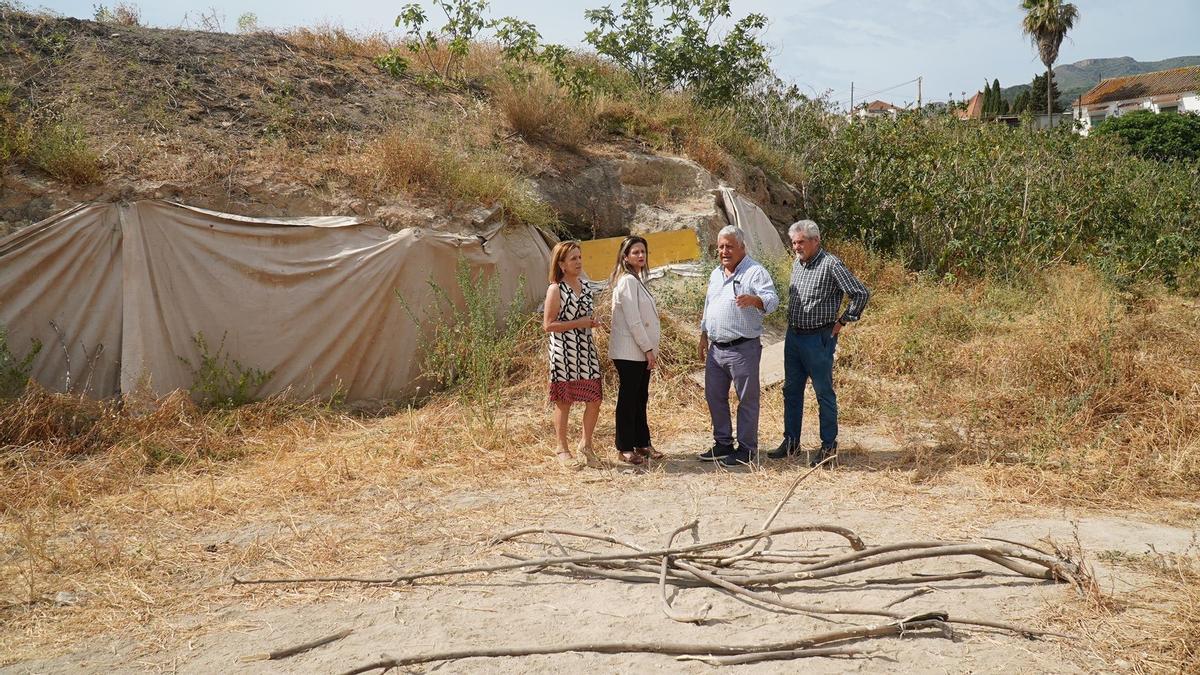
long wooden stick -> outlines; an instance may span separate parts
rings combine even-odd
[[[800,483],[826,463],[832,460],[834,456],[829,456],[797,478],[776,505],[761,527],[760,532],[765,532],[771,525],[795,492]],[[734,561],[750,553],[757,545],[761,537],[749,541],[743,548],[724,559],[718,561],[718,565]]]
[[[711,542],[703,542],[674,548],[617,553],[540,558],[531,560],[433,570],[381,578],[361,577],[327,577],[248,579],[233,578],[232,585],[345,582],[372,585],[392,585],[426,578],[512,570],[528,567],[542,567],[567,563],[583,563],[644,558],[657,558],[664,555],[675,555],[717,549],[762,536],[763,532],[746,535],[741,535]],[[837,534],[846,538],[856,549],[864,546],[855,533],[841,526],[824,524],[806,524],[769,529],[765,534],[783,534],[808,531],[822,531]]]
[[[266,660],[277,660],[287,658],[342,639],[353,633],[352,629],[345,629],[334,634],[295,646],[289,648],[263,653],[244,656],[238,660],[242,662],[250,662]]]
[[[830,644],[892,635],[932,628],[942,628],[944,617],[933,614],[919,616],[909,620],[877,625],[854,627],[814,635],[783,642],[759,645],[721,646],[710,644],[695,644],[648,642],[580,643],[545,647],[507,647],[463,649],[402,657],[385,658],[347,671],[342,675],[355,675],[373,670],[388,669],[423,663],[485,657],[509,657],[577,652],[614,654],[629,653],[653,653],[678,656],[703,654],[725,656],[798,650]]]

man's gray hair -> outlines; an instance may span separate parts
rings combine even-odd
[[[727,225],[719,231],[717,238],[726,237],[734,237],[741,246],[745,246],[745,238],[743,230],[741,228],[734,225]]]
[[[812,220],[801,220],[794,223],[789,227],[788,232],[789,238],[793,237],[797,235],[801,235],[806,238],[820,239],[820,229],[817,223]]]

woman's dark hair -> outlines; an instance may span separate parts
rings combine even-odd
[[[609,279],[609,287],[614,288],[616,283],[622,274],[630,274],[644,281],[649,267],[649,249],[646,239],[637,235],[629,235],[621,242],[618,251],[615,265]],[[646,262],[639,274],[635,273],[629,266],[625,259],[635,244],[642,244],[646,251]]]

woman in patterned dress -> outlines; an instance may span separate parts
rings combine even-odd
[[[592,438],[599,414],[602,395],[602,384],[599,358],[591,331],[600,325],[594,316],[594,298],[580,277],[583,270],[582,255],[578,241],[559,242],[552,251],[547,290],[544,306],[543,328],[549,335],[549,358],[550,400],[555,403],[554,422],[557,439],[556,457],[565,466],[580,468],[568,446],[567,431],[570,407],[575,402],[584,402],[582,439],[578,449],[589,465],[601,465],[592,448]]]

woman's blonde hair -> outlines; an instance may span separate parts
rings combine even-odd
[[[574,240],[566,240],[556,244],[552,251],[548,277],[548,283],[556,283],[562,281],[564,275],[560,265],[570,253],[572,249],[576,249],[580,248],[579,242]]]
[[[649,251],[646,239],[637,235],[629,235],[622,241],[618,251],[615,266],[609,278],[609,288],[614,288],[616,283],[622,274],[630,274],[644,281],[646,279],[649,266]],[[634,245],[641,243],[646,251],[646,263],[640,272],[634,272],[629,266],[625,259]]]

